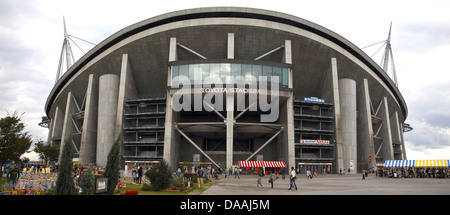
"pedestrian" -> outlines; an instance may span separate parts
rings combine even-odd
[[[198,167],[197,174],[197,179],[199,188],[201,188],[203,184],[204,180],[204,178],[203,180],[204,174],[201,168],[202,167]]]
[[[270,173],[270,177],[268,181],[269,181],[270,184],[271,182],[271,188],[273,188],[273,184],[276,179],[276,175],[272,172]]]
[[[16,166],[17,165],[12,165],[10,170],[8,171],[7,175],[7,179],[10,183],[11,187],[12,185],[13,190],[15,190],[15,186],[19,177],[20,177],[20,173]]]
[[[261,180],[262,174],[263,173],[259,172],[257,182],[257,187],[261,187],[260,186],[262,187],[263,186]]]
[[[236,179],[236,175],[239,180],[239,170],[236,166],[234,169],[235,175],[234,179],[235,177]]]
[[[291,166],[290,182],[290,189],[288,190],[293,190],[295,188],[296,191],[297,189],[297,187],[295,182],[296,178],[296,173],[293,166],[292,168]]]
[[[143,171],[141,166],[138,166],[137,175],[138,173],[138,183],[141,184],[142,177],[143,175]]]

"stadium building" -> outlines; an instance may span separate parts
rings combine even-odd
[[[62,144],[74,144],[76,158],[80,164],[105,165],[110,148],[121,132],[123,141],[121,153],[124,162],[157,162],[164,159],[174,168],[181,164],[206,162],[223,169],[234,165],[251,163],[241,161],[268,161],[289,167],[294,166],[302,173],[308,168],[333,173],[350,169],[351,173],[378,166],[383,166],[385,160],[406,159],[403,135],[407,113],[407,106],[396,84],[385,71],[360,49],[339,35],[321,26],[291,15],[259,9],[228,7],[216,7],[183,10],[165,14],[142,21],[120,30],[97,45],[71,66],[57,81],[49,95],[45,107],[49,130],[48,141],[62,148]]]

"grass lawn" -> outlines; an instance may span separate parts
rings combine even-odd
[[[197,183],[191,183],[191,188],[188,190],[184,192],[177,190],[168,190],[154,191],[142,190],[141,188],[144,183],[140,184],[133,184],[132,180],[127,178],[126,180],[119,182],[126,184],[126,187],[117,189],[121,195],[126,193],[126,191],[130,191],[134,190],[138,191],[138,195],[199,195],[215,183],[215,180],[211,180],[210,182],[206,183],[203,184],[202,188],[198,188],[198,187]]]

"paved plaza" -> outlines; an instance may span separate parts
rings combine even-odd
[[[297,191],[288,191],[289,185],[288,175],[284,180],[280,177],[274,182],[273,189],[268,181],[268,175],[262,178],[263,187],[256,187],[258,175],[241,175],[239,180],[234,178],[234,175],[224,178],[223,175],[210,188],[203,192],[203,195],[450,195],[450,179],[424,178],[381,178],[377,177],[373,174],[371,174],[363,180],[360,174],[356,175],[324,175],[311,179],[306,179],[305,175],[298,175],[296,182],[298,189]]]

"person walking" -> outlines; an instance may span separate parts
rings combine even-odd
[[[277,179],[275,174],[272,172],[270,174],[269,183],[271,183],[271,188],[273,188],[273,184],[276,179]]]
[[[138,183],[141,184],[142,177],[143,175],[143,171],[141,166],[138,166],[138,172],[137,170],[138,176]]]
[[[292,168],[291,166],[290,182],[290,189],[288,190],[293,190],[293,189],[297,190],[297,186],[295,182],[296,178],[296,173],[293,166]]]
[[[10,186],[11,184],[13,190],[15,190],[15,186],[19,177],[20,177],[20,173],[18,167],[17,169],[16,165],[12,165],[10,170],[8,171],[7,175],[7,179],[10,183]]]
[[[203,170],[202,172],[201,167],[198,167],[197,174],[197,179],[199,188],[201,188],[203,184],[204,180],[203,178],[204,176]]]
[[[239,180],[239,170],[236,166],[234,169],[235,175],[234,179],[235,177],[236,179],[236,175]]]
[[[263,172],[259,172],[257,182],[257,187],[261,187],[260,186],[262,187],[263,186],[261,181],[262,173]]]

